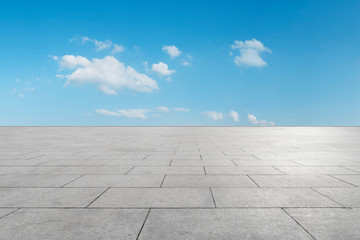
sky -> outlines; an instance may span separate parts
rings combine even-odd
[[[360,120],[360,1],[351,1],[274,1],[191,1],[185,0],[177,1],[14,1],[2,2],[0,11],[0,126],[270,126],[359,126]]]

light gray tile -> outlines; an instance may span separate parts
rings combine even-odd
[[[139,210],[101,209],[22,209],[0,220],[0,239],[13,240],[20,240],[24,239],[31,240],[62,240],[66,239],[89,240],[97,240],[101,239],[108,240],[117,239],[132,240],[136,239],[137,235],[140,230],[145,218],[147,214],[147,210]]]
[[[71,189],[59,188],[7,188],[0,191],[0,207],[85,207],[93,201],[97,197],[103,192],[104,192],[106,188],[101,189],[99,188],[75,188]]]
[[[13,212],[18,208],[2,208],[4,209],[0,209],[0,219]]]
[[[236,166],[232,161],[228,160],[188,160],[173,160],[171,164],[171,166]]]
[[[278,166],[277,169],[287,174],[306,174],[304,175],[311,174],[355,174],[357,173],[348,169],[336,166],[314,167],[294,167]]]
[[[301,165],[295,162],[286,160],[247,160],[233,160],[234,163],[238,166],[301,166]]]
[[[0,174],[46,174],[58,169],[57,167],[0,167]]]
[[[332,201],[311,189],[305,188],[241,188],[212,188],[215,201],[217,207],[341,207],[341,206]]]
[[[356,207],[360,208],[360,188],[316,188],[315,190],[319,192],[333,200],[345,207]]]
[[[267,166],[263,167],[254,167],[250,166],[236,167],[219,167],[205,166],[206,174],[237,174],[241,175],[254,174],[284,174],[272,167]]]
[[[145,240],[170,239],[174,240],[181,239],[200,239],[213,240],[224,239],[228,240],[249,239],[261,239],[292,240],[313,239],[284,212],[279,209],[175,209],[153,209],[150,213],[139,238]]]
[[[83,175],[104,174],[119,174],[121,175],[126,173],[134,166],[113,166],[109,167],[109,166],[105,167],[107,166],[90,167],[85,166],[81,167],[65,167],[57,168],[59,169],[50,173],[53,174],[79,174]]]
[[[200,174],[204,175],[205,173],[203,167],[134,167],[128,174],[132,175],[134,174],[153,175],[158,175],[183,174]]]
[[[360,235],[360,209],[325,209],[286,209],[286,211],[308,231],[313,236],[318,240],[337,240],[341,239],[348,240],[359,239]]]
[[[49,161],[45,163],[41,164],[41,166],[100,166],[105,164],[111,160],[95,160],[89,159],[87,160],[55,160]]]
[[[333,176],[344,181],[350,183],[359,187],[360,187],[360,174],[356,175],[335,175]]]
[[[207,187],[258,187],[248,176],[234,175],[169,175],[165,177],[164,184],[161,186],[166,187],[180,187],[178,188],[198,187],[202,188]]]
[[[0,175],[0,187],[60,187],[66,184],[79,177],[81,175],[44,175],[28,174],[24,174],[22,175]]]
[[[93,203],[90,207],[112,207],[135,208],[161,208],[198,207],[198,208],[205,207],[214,207],[214,205],[211,194],[210,189],[196,188],[131,188],[114,188],[109,190]]]
[[[68,187],[160,187],[162,180],[163,182],[164,175],[149,175],[151,176],[143,175],[85,175],[65,186]]]
[[[251,175],[250,177],[261,187],[351,187],[353,186],[330,176],[322,175]]]
[[[104,166],[169,166],[171,161],[171,160],[131,160],[114,160],[109,162]]]

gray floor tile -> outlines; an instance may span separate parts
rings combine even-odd
[[[85,207],[93,201],[97,197],[107,189],[105,188],[101,189],[101,188],[57,188],[9,188],[0,190],[0,207]]]
[[[134,174],[153,175],[153,174],[157,175],[182,174],[200,174],[204,175],[205,173],[203,167],[134,167],[128,174],[132,175]]]
[[[267,166],[263,167],[254,167],[250,166],[236,167],[217,167],[205,166],[206,174],[225,174],[223,175],[230,174],[246,175],[249,174],[284,174],[272,167]]]
[[[197,210],[181,209],[172,210],[164,209],[153,209],[150,213],[139,238],[145,240],[170,239],[174,240],[179,239],[201,239],[212,240],[224,239],[228,240],[249,239],[265,239],[290,240],[313,239],[281,209],[195,209]]]
[[[254,188],[256,189],[248,188],[212,188],[212,190],[215,201],[217,207],[341,207],[341,206],[332,201],[311,189],[305,188]]]
[[[16,208],[0,208],[0,219],[13,212],[18,209]]]
[[[81,175],[46,175],[28,174],[24,174],[22,175],[0,175],[0,187],[60,187],[66,184],[79,177]]]
[[[345,168],[336,166],[314,167],[294,167],[278,166],[279,167],[275,167],[286,174],[306,174],[304,175],[313,174],[356,174],[356,172]]]
[[[121,175],[127,173],[133,166],[107,166],[90,167],[85,166],[81,167],[66,167],[56,168],[59,169],[50,173],[53,174],[70,174],[91,175],[95,174],[93,175],[104,174],[102,175],[111,174],[117,174]]]
[[[315,190],[321,193],[331,199],[335,201],[345,207],[349,207],[360,208],[360,188],[316,188]]]
[[[251,175],[250,177],[261,187],[353,187],[353,186],[330,176],[324,175]]]
[[[140,229],[147,214],[147,210],[93,209],[22,209],[0,220],[0,239],[13,240],[21,240],[25,239],[30,240],[62,240],[66,239],[89,240],[97,240],[101,239],[108,240],[118,239],[131,240],[135,240]]]
[[[85,175],[65,186],[68,187],[160,187],[162,180],[163,182],[164,175],[152,175],[148,176],[144,175]]]
[[[47,174],[59,168],[56,167],[0,167],[0,175],[3,174]]]
[[[359,239],[360,233],[360,209],[286,209],[286,211],[308,231],[313,236],[318,240],[337,240],[341,239],[348,240]]]
[[[238,166],[301,166],[301,165],[295,162],[286,160],[247,160],[233,160],[234,163]]]
[[[360,174],[356,174],[358,175],[335,175],[333,176],[344,181],[348,183],[350,183],[359,187],[360,187]]]
[[[197,188],[198,187],[202,188],[207,187],[258,187],[248,176],[234,175],[167,175],[162,186],[163,187],[175,187],[184,188],[193,187]]]
[[[107,208],[111,207],[128,208],[194,208],[214,207],[214,205],[210,190],[207,188],[131,188],[133,189],[125,188],[114,188],[109,190],[93,203],[90,207],[103,207]]]
[[[188,160],[173,160],[171,164],[171,166],[235,166],[235,165],[232,161],[228,160]]]
[[[171,161],[171,160],[131,160],[114,160],[110,162],[109,162],[103,166],[169,166]]]

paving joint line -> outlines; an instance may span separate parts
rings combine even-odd
[[[258,186],[258,183],[257,183],[250,177],[251,176],[247,174],[246,176],[248,176],[252,181],[253,182],[255,183],[258,188],[261,188],[259,184]]]
[[[21,209],[22,208],[18,208],[14,210],[5,215],[0,217],[0,220],[8,216],[17,211]]]
[[[124,175],[126,175],[132,170],[136,167],[134,166],[130,168]]]
[[[306,229],[294,218],[283,208],[281,208],[288,216],[298,224],[301,228],[315,240],[317,239]]]
[[[76,178],[65,184],[60,187],[61,188],[62,188],[71,183],[75,181],[84,176],[86,175],[84,174]]]
[[[160,188],[162,188],[162,186],[166,177],[166,174],[165,174],[163,179],[162,180],[161,185],[160,183]]]
[[[344,208],[346,207],[336,201],[332,199],[324,194],[318,191],[314,188],[311,187],[309,188],[321,195],[332,201],[337,204],[343,207]]]
[[[332,177],[340,181],[344,182],[358,188],[360,187],[356,185],[346,181],[338,178],[330,174],[327,175],[331,177]],[[355,175],[357,175],[356,173]]]
[[[98,199],[106,192],[111,188],[109,187],[106,189],[98,196],[85,207],[86,209]]]
[[[276,167],[274,166],[269,166],[277,170],[285,175],[289,175],[284,172],[280,170]]]
[[[210,186],[209,188],[212,198],[214,205],[215,208],[217,208],[216,204],[212,190],[212,189]]]
[[[149,209],[142,225],[138,234],[136,238],[136,240],[138,240],[144,227],[146,222],[151,210],[151,208],[149,208]]]

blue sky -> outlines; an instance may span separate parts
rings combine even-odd
[[[104,1],[93,3],[89,1],[7,1],[0,9],[0,49],[0,125],[113,125],[118,126],[173,125],[266,126],[316,126],[339,125],[347,126],[360,124],[360,1],[177,1]]]

